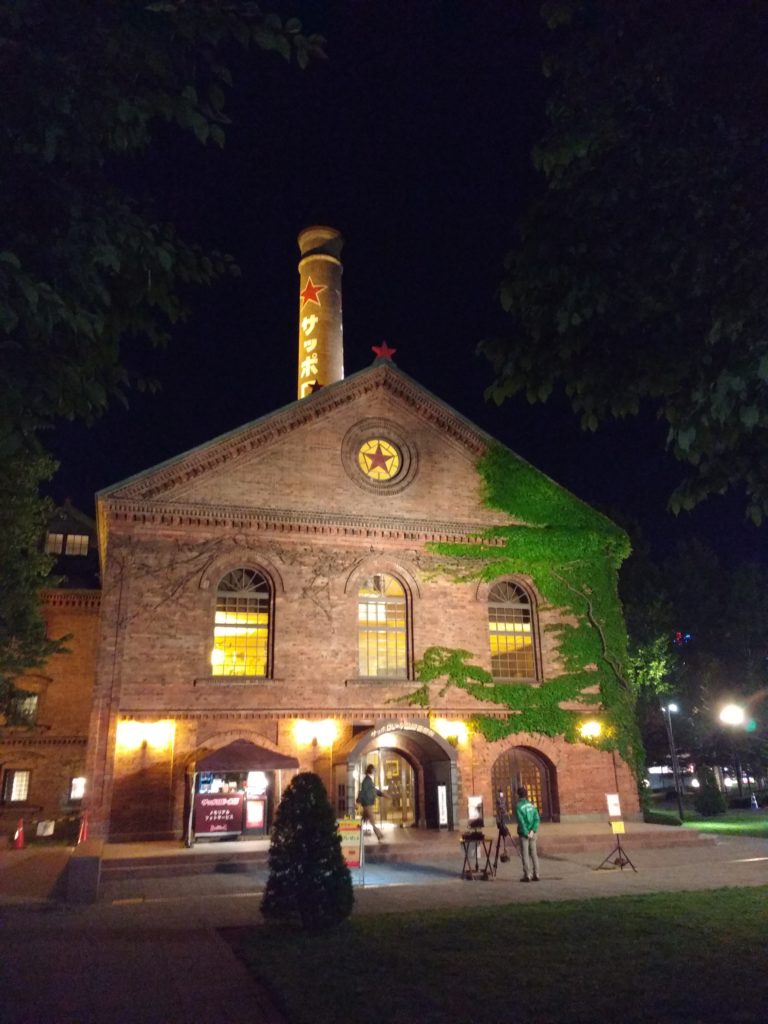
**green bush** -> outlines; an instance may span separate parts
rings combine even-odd
[[[354,901],[351,876],[343,857],[334,813],[321,780],[316,773],[306,772],[297,775],[287,788],[275,816],[269,854],[269,875],[261,907],[263,914],[268,917],[300,920],[306,930],[318,930],[338,924],[350,914]]]
[[[694,808],[704,817],[710,817],[725,813],[727,809],[727,802],[725,796],[717,786],[712,768],[702,767],[696,772],[700,785],[694,798]]]
[[[643,818],[644,822],[651,824],[678,826],[682,824],[681,820],[678,814],[671,811],[650,809],[643,812]]]

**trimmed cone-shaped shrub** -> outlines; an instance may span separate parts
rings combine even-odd
[[[342,855],[340,839],[333,810],[328,800],[324,785],[316,773],[306,772],[296,775],[286,790],[275,816],[269,854],[269,876],[261,908],[266,916],[276,918],[299,918],[304,928],[314,930],[330,927],[344,920],[351,912],[354,901],[351,876]]]

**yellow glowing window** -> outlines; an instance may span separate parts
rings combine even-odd
[[[398,473],[401,467],[401,454],[395,445],[383,439],[375,438],[365,441],[360,447],[358,453],[358,463],[363,473],[372,480],[379,481],[385,481],[393,479]]]
[[[266,578],[257,571],[243,568],[234,570],[222,579],[218,586],[214,630],[214,641],[211,660],[213,674],[221,676],[266,676],[268,663],[270,618],[270,589]]]
[[[511,582],[501,582],[492,588],[489,595],[488,614],[492,675],[498,679],[535,678],[535,663],[533,639],[533,617],[530,599],[523,589]]]
[[[405,678],[407,672],[407,649],[406,598],[403,586],[393,577],[386,574],[376,574],[365,581],[358,594],[358,629],[359,671],[361,676]]]

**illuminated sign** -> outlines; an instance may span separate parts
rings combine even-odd
[[[358,868],[362,867],[364,852],[364,846],[362,840],[362,824],[360,820],[350,818],[338,820],[337,825],[341,840],[341,850],[348,868]]]
[[[243,824],[243,797],[241,793],[224,795],[197,794],[195,800],[195,836],[241,833]]]
[[[313,385],[317,384],[318,362],[318,340],[316,333],[321,318],[315,313],[308,313],[300,318],[300,326],[301,353],[299,367],[300,399],[313,391]],[[320,293],[325,290],[325,286],[318,286],[313,283],[312,278],[308,277],[306,285],[300,293],[302,314],[307,303],[313,304],[322,310],[322,304],[319,298]]]

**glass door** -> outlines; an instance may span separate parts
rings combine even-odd
[[[381,750],[379,760],[380,788],[385,795],[381,802],[381,816],[382,820],[401,827],[409,827],[415,823],[415,777],[413,768],[402,756],[390,750]]]

